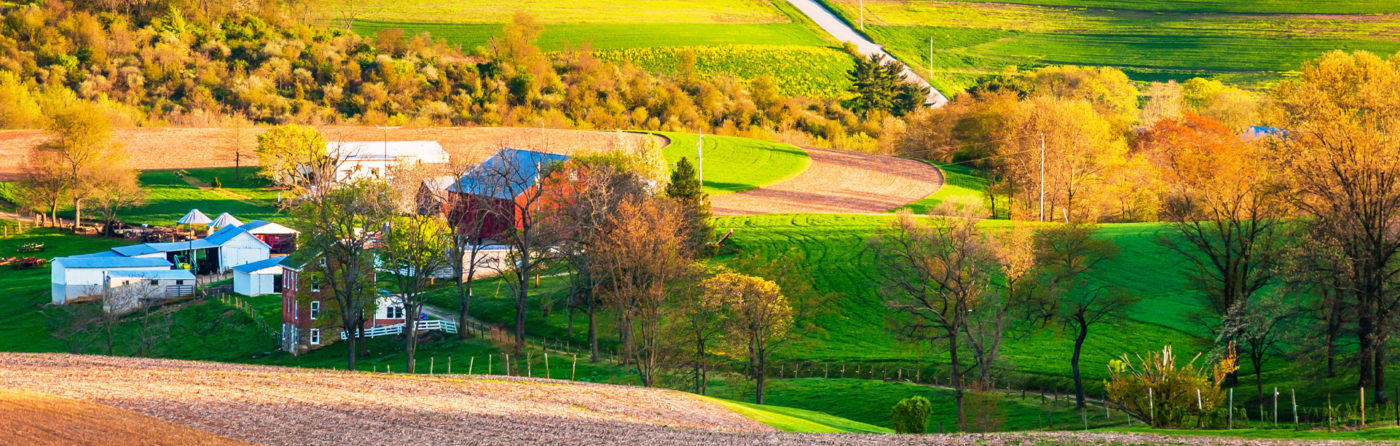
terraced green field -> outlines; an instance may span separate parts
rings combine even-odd
[[[807,153],[798,147],[787,144],[748,138],[706,135],[704,139],[704,158],[703,169],[704,191],[711,195],[730,193],[753,189],[790,178],[804,171],[811,162]],[[668,163],[675,164],[683,157],[688,158],[692,163],[696,163],[697,134],[664,132],[658,133],[670,139],[671,143],[662,150]]]
[[[846,53],[825,47],[762,45],[727,45],[723,46],[696,46],[657,48],[634,48],[596,52],[600,59],[619,62],[630,62],[648,71],[670,75],[675,73],[681,52],[688,51],[695,57],[695,70],[702,75],[711,77],[721,73],[743,79],[751,79],[763,75],[771,76],[781,94],[791,96],[802,96],[814,98],[836,98],[845,96],[849,83],[844,73],[854,65],[853,59]]]
[[[1288,76],[1303,63],[1331,50],[1364,50],[1385,54],[1400,52],[1400,16],[1367,14],[1400,12],[1400,4],[1392,2],[1284,2],[1104,1],[1068,2],[1056,0],[1013,2],[947,2],[866,0],[866,33],[897,57],[926,74],[933,64],[933,85],[949,92],[963,91],[979,76],[998,72],[1011,65],[1022,69],[1061,64],[1118,67],[1139,81],[1211,77],[1246,86],[1266,87]],[[823,0],[846,19],[856,22],[859,12],[855,0]],[[1276,15],[1276,13],[1327,13],[1335,15]]]

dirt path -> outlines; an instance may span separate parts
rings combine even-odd
[[[926,197],[937,191],[943,184],[942,171],[923,162],[901,158],[838,150],[805,147],[812,160],[809,167],[792,179],[760,189],[711,197],[712,209],[716,216],[728,216],[773,213],[882,213]]]

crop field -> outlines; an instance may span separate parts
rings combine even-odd
[[[654,73],[674,74],[681,52],[688,51],[695,56],[695,69],[699,74],[711,76],[721,73],[743,79],[750,79],[766,74],[773,78],[781,94],[814,98],[840,98],[846,96],[851,83],[844,73],[852,67],[854,62],[851,56],[841,51],[827,47],[806,46],[750,45],[727,45],[723,46],[704,46],[635,48],[596,52],[600,59],[611,61],[627,61]]]
[[[811,160],[810,166],[789,180],[766,186],[760,189],[713,197],[710,203],[715,216],[780,213],[881,213],[920,199],[938,190],[944,184],[941,171],[925,163],[908,159],[838,150],[809,147],[805,149]]]
[[[1395,12],[1395,4],[1388,0],[1351,0],[1329,1],[1289,0],[1018,0],[1014,1],[988,0],[963,0],[968,2],[1029,4],[1081,8],[1100,8],[1104,9],[1187,12],[1302,14],[1366,14]]]
[[[30,392],[0,388],[0,432],[4,432],[4,441],[8,444],[86,444],[174,446],[179,445],[248,445],[249,443],[218,436],[131,411],[122,410],[99,404]]]
[[[429,140],[439,142],[456,162],[479,162],[505,146],[567,154],[577,150],[605,150],[623,145],[660,144],[660,140],[639,134],[618,132],[504,127],[439,127],[383,129],[365,126],[324,126],[318,128],[328,141],[406,141]],[[137,127],[114,129],[111,137],[129,154],[132,167],[142,170],[196,169],[235,166],[235,156],[228,143],[228,130],[215,127],[194,128],[176,127]],[[0,180],[11,180],[20,176],[22,163],[31,149],[49,139],[41,130],[11,130],[0,132]],[[249,129],[241,161],[242,166],[256,166],[255,136],[271,127],[255,127]]]
[[[786,3],[761,0],[687,1],[629,1],[622,4],[604,3],[607,15],[582,19],[569,15],[596,8],[542,0],[519,3],[517,9],[501,8],[486,1],[447,5],[413,1],[407,9],[395,5],[393,14],[363,14],[350,24],[357,34],[369,36],[386,29],[400,29],[407,37],[424,33],[465,50],[485,46],[492,37],[497,36],[516,9],[533,15],[545,26],[536,44],[547,53],[577,48],[586,43],[600,58],[610,61],[627,61],[656,74],[674,74],[677,51],[688,50],[697,55],[697,73],[708,77],[723,74],[746,80],[765,74],[772,76],[784,94],[826,99],[843,97],[849,83],[843,74],[854,62],[824,33]],[[696,12],[691,9],[747,9],[749,14]],[[493,13],[474,14],[440,10],[470,10],[477,7],[495,9]],[[422,6],[438,12],[419,14],[403,13]],[[641,14],[618,15],[614,11],[627,9],[645,11]]]
[[[400,21],[455,23],[507,23],[518,11],[534,15],[539,22],[549,24],[578,23],[646,23],[669,24],[759,23],[787,22],[786,18],[766,0],[627,0],[603,2],[571,2],[555,0],[519,0],[506,3],[484,0],[462,0],[452,1],[430,0],[370,0],[355,2],[357,19],[377,21]],[[323,15],[343,17],[343,7],[347,2],[334,0],[320,3]]]
[[[923,75],[933,63],[933,85],[956,92],[967,88],[977,78],[1013,65],[1023,69],[1056,64],[1114,66],[1140,81],[1211,77],[1247,86],[1266,87],[1290,75],[1301,63],[1332,50],[1365,50],[1385,54],[1400,51],[1400,15],[1371,13],[1400,13],[1400,4],[1385,2],[1142,2],[1100,1],[1105,7],[1063,7],[1057,0],[1020,2],[946,2],[866,0],[866,33]],[[848,20],[858,20],[857,2],[853,0],[825,0]],[[1268,15],[1277,12],[1307,12],[1331,15]]]

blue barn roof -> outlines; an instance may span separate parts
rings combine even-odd
[[[569,156],[509,148],[504,148],[460,178],[457,183],[450,187],[450,191],[510,200],[514,199],[537,183],[540,171],[548,166],[568,160]]]
[[[235,271],[249,273],[281,264],[281,262],[288,257],[272,257],[270,258],[233,267],[231,269]]]
[[[62,257],[54,259],[54,263],[60,263],[66,268],[97,268],[166,267],[173,266],[170,262],[163,258],[121,257],[89,256],[91,257]]]

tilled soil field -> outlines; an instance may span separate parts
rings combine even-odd
[[[642,144],[648,138],[656,138],[658,145],[665,145],[664,138],[628,133],[498,127],[442,127],[385,129],[361,126],[329,126],[320,128],[328,141],[401,141],[424,140],[438,141],[449,153],[455,161],[478,162],[505,146],[566,154],[581,149],[607,149],[622,144]],[[139,169],[161,169],[231,167],[235,164],[234,154],[229,149],[229,131],[222,128],[145,127],[113,129],[112,139],[130,153],[134,166]],[[0,181],[15,179],[22,171],[23,163],[30,149],[49,138],[41,130],[0,131]],[[242,165],[257,165],[256,155],[250,145],[243,154]],[[251,144],[256,144],[256,135],[269,127],[248,128],[246,140]]]
[[[922,162],[901,158],[838,150],[804,147],[811,158],[811,163],[807,169],[791,179],[758,189],[711,197],[712,211],[716,216],[781,213],[881,213],[924,198],[936,192],[944,183],[941,170]]]
[[[1032,433],[941,435],[784,434],[691,395],[674,391],[493,376],[403,375],[267,367],[181,361],[73,355],[0,353],[0,389],[23,389],[134,412],[236,440],[275,445],[412,444],[772,444],[776,445],[901,444],[992,445],[1005,444],[1269,444],[1251,440],[1168,437],[1136,434],[1062,433]],[[70,439],[67,444],[145,444],[159,441],[88,433],[86,437]],[[14,443],[15,425],[18,421],[0,418],[0,444]]]

